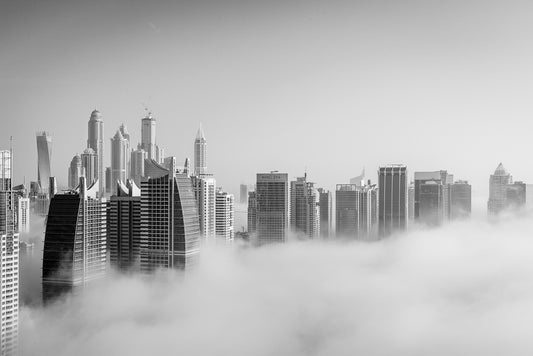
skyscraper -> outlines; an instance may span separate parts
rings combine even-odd
[[[81,177],[78,189],[62,194],[55,194],[51,200],[47,221],[43,251],[43,270],[42,274],[43,302],[48,303],[60,295],[67,292],[77,292],[88,284],[103,277],[106,271],[106,201],[98,197],[98,187],[96,183],[87,188],[85,177]]]
[[[322,188],[318,189],[319,194],[320,216],[320,236],[323,238],[329,238],[333,232],[332,227],[333,212],[332,199],[332,193]]]
[[[104,125],[103,118],[101,114],[98,110],[94,110],[91,114],[90,119],[88,123],[88,136],[87,147],[93,149],[97,156],[96,161],[96,172],[95,176],[97,177],[99,184],[98,191],[102,196],[105,192],[104,149]],[[90,177],[87,174],[86,177]],[[90,182],[89,180],[86,181]]]
[[[157,163],[162,164],[164,157],[164,152],[159,147],[156,143],[156,121],[149,112],[142,120],[141,133],[141,148],[147,152],[147,158],[155,160]]]
[[[52,138],[46,131],[36,133],[38,156],[38,181],[40,188],[42,192],[48,192],[48,187],[49,179],[51,175],[51,160]]]
[[[338,184],[336,190],[336,216],[337,236],[342,237],[353,238],[361,240],[374,240],[377,235],[377,213],[378,203],[377,186],[369,181],[368,184],[361,183],[357,184]]]
[[[78,184],[79,184],[79,178],[83,176],[84,176],[84,168],[82,163],[82,159],[80,155],[76,154],[72,159],[68,170],[68,185],[69,189],[75,189]]]
[[[12,150],[8,151],[0,151],[0,175],[2,182],[0,189],[0,244],[1,248],[0,259],[0,301],[1,305],[0,334],[0,355],[13,356],[17,355],[18,345],[18,312],[19,290],[19,235],[16,230],[15,211],[15,199],[11,184],[12,180]]]
[[[246,204],[248,199],[248,185],[244,184],[240,184],[240,196],[239,194],[240,200],[240,204]]]
[[[220,240],[231,241],[234,239],[234,198],[233,194],[228,193],[219,188],[216,193],[216,229],[216,236],[217,240],[222,239]]]
[[[453,183],[453,175],[448,174],[446,170],[423,172],[415,172],[414,187],[414,219],[422,223],[430,225],[439,225],[449,218],[449,185]]]
[[[397,231],[401,231],[407,229],[408,217],[408,188],[407,167],[404,165],[388,165],[380,167],[378,171],[379,187],[379,200],[378,204],[379,210],[379,236],[385,237]]]
[[[131,156],[129,150],[129,140],[124,137],[122,133],[125,129],[123,124],[111,140],[111,192],[113,195],[117,193],[117,182],[125,183],[129,176],[129,168]]]
[[[315,188],[313,183],[307,181],[307,174],[303,177],[298,177],[296,181],[291,181],[290,196],[290,222],[291,230],[296,233],[301,233],[310,238],[314,238],[319,236],[320,228],[320,216],[318,192]]]
[[[471,185],[466,181],[458,181],[450,185],[450,219],[466,218],[470,216],[471,212]]]
[[[288,173],[278,173],[276,170],[269,173],[257,173],[256,193],[257,199],[257,237],[259,245],[269,244],[275,242],[286,242],[288,235],[290,219],[289,201],[290,197],[288,178]]]
[[[216,200],[216,182],[215,178],[204,173],[202,176],[192,176],[191,180],[194,191],[195,198],[197,203],[201,235],[205,238],[215,238]]]
[[[496,169],[493,175],[490,176],[489,185],[489,193],[488,210],[489,214],[493,215],[497,214],[503,210],[507,207],[507,186],[512,183],[512,176],[507,172],[502,163],[500,163]]]
[[[140,186],[142,177],[144,176],[144,163],[148,156],[147,152],[139,144],[137,149],[131,152],[131,177],[137,186]]]
[[[191,180],[186,174],[177,174],[174,166],[169,171],[153,160],[146,159],[145,166],[146,179],[141,182],[141,271],[150,272],[158,268],[168,268],[187,269],[194,264],[199,251],[200,228],[198,218],[198,213]]]
[[[19,233],[26,234],[30,232],[30,199],[25,196],[19,196],[16,198],[17,218],[17,230]]]
[[[249,234],[253,234],[256,233],[257,229],[257,196],[255,191],[249,191],[248,194],[247,220],[247,230]]]
[[[526,184],[520,181],[516,181],[507,186],[506,199],[506,207],[513,209],[518,209],[526,205]]]
[[[87,185],[92,185],[98,178],[98,160],[95,150],[88,148],[81,154],[81,158],[83,170],[83,175],[86,179]],[[79,185],[79,180],[78,183]]]
[[[196,138],[194,142],[194,167],[196,175],[202,175],[207,173],[207,142],[203,131],[201,125],[197,133]]]
[[[140,244],[141,194],[140,190],[132,180],[127,180],[126,184],[117,181],[116,195],[111,196],[108,206],[107,225],[107,231],[108,235],[107,240],[111,266],[123,270],[138,270],[140,267]]]

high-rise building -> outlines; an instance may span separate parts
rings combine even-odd
[[[147,116],[142,119],[141,134],[141,148],[147,152],[147,158],[155,160],[157,163],[162,164],[164,157],[164,152],[156,143],[156,119],[151,116],[151,113],[148,113]]]
[[[450,219],[466,218],[470,216],[471,212],[471,185],[467,181],[463,181],[459,180],[450,185]]]
[[[36,133],[38,156],[38,180],[39,186],[42,191],[47,192],[48,188],[49,179],[51,175],[51,160],[52,138],[46,131]]]
[[[247,220],[247,232],[250,234],[256,233],[257,229],[257,196],[255,191],[249,191],[248,194]]]
[[[103,118],[101,114],[98,110],[94,110],[91,114],[90,119],[88,123],[88,136],[87,147],[92,149],[96,154],[96,173],[95,175],[98,180],[99,185],[98,191],[102,196],[105,192],[104,147],[104,125]],[[86,178],[90,177],[87,173]],[[90,182],[89,180],[86,181]]]
[[[42,217],[46,217],[48,213],[49,208],[50,200],[57,191],[57,183],[55,177],[49,177],[48,191],[46,192],[43,191],[39,192],[35,200],[35,213]]]
[[[506,199],[506,204],[507,208],[518,209],[526,205],[526,184],[520,181],[516,181],[507,186]]]
[[[68,185],[69,189],[75,189],[79,183],[79,178],[83,176],[84,176],[84,168],[82,163],[82,159],[80,155],[76,154],[72,159],[69,167],[68,174]]]
[[[388,236],[395,232],[407,229],[408,219],[408,186],[407,167],[404,165],[387,165],[379,168],[378,173],[379,185],[378,189],[379,193],[378,209],[379,223],[379,234],[382,238]]]
[[[77,189],[63,194],[55,194],[51,200],[50,207],[46,223],[46,228],[43,251],[42,283],[43,289],[43,303],[48,303],[62,294],[71,291],[76,293],[90,283],[103,277],[106,271],[106,203],[105,199],[98,198],[98,187],[96,183],[87,188],[85,177],[81,177],[80,182]]]
[[[216,193],[216,222],[215,226],[217,240],[222,239],[220,240],[231,241],[234,239],[234,198],[233,194],[226,193],[220,187]]]
[[[107,231],[108,235],[107,240],[111,266],[121,270],[138,270],[140,267],[140,241],[141,207],[141,191],[132,180],[127,180],[126,185],[121,182],[117,182],[116,195],[112,195],[108,203],[107,220]]]
[[[444,170],[439,171],[423,172],[415,172],[414,189],[414,220],[429,225],[439,225],[449,218],[449,185],[453,183],[453,175],[449,174]]]
[[[168,268],[187,269],[193,265],[198,255],[199,249],[200,230],[197,207],[190,178],[185,174],[177,174],[175,168],[168,170],[163,167],[153,160],[146,159],[145,166],[146,179],[141,182],[141,271],[148,272],[161,268]]]
[[[119,127],[119,130],[122,136],[126,141],[126,151],[127,153],[125,158],[126,164],[126,179],[129,179],[131,176],[131,151],[132,151],[130,135],[128,131],[126,126],[123,124]]]
[[[92,185],[98,178],[98,157],[95,152],[92,148],[88,148],[81,154],[81,158],[83,170],[83,175],[86,179],[87,185]]]
[[[280,173],[275,171],[268,173],[257,173],[256,193],[257,201],[257,237],[259,245],[269,244],[275,242],[286,242],[288,237],[288,232],[290,220],[289,200],[290,200],[288,177],[288,173]]]
[[[323,238],[328,238],[332,235],[333,231],[332,226],[333,214],[332,193],[322,188],[318,188],[319,195],[320,217],[320,236]]]
[[[19,233],[26,234],[30,232],[30,198],[23,196],[18,196],[16,200],[17,214],[17,230]]]
[[[112,172],[111,167],[106,167],[105,170],[105,177],[106,185],[105,183],[106,190],[106,194],[110,194],[111,193],[112,177]]]
[[[318,192],[315,188],[313,183],[307,181],[307,174],[303,177],[298,177],[296,181],[291,181],[290,194],[290,222],[291,230],[296,233],[301,233],[310,238],[318,237],[320,232],[320,220],[319,199]]]
[[[194,166],[196,175],[202,175],[207,173],[207,142],[203,131],[201,125],[198,130],[197,135],[194,142]]]
[[[408,221],[413,223],[414,219],[414,215],[415,195],[415,187],[414,182],[411,182],[408,187]]]
[[[365,185],[362,181],[360,185],[356,184],[338,184],[336,188],[336,218],[337,236],[341,237],[354,238],[361,240],[374,240],[377,236],[377,220],[378,206],[377,202],[378,198],[377,189],[376,185],[369,182]]]
[[[240,204],[246,204],[248,199],[248,185],[244,184],[240,184]]]
[[[489,214],[493,215],[497,214],[503,210],[507,207],[507,189],[508,185],[512,184],[512,176],[507,172],[502,163],[500,163],[496,169],[493,175],[490,176],[489,185],[489,193],[488,210]]]
[[[216,200],[216,182],[215,178],[204,173],[202,176],[192,176],[191,180],[194,191],[194,195],[197,203],[201,235],[205,238],[215,238]]]
[[[11,150],[0,150],[0,190],[6,191],[11,190],[12,185],[11,176],[12,161],[11,160]]]
[[[0,301],[1,305],[0,332],[0,355],[13,356],[18,354],[18,314],[19,292],[19,234],[16,228],[15,198],[12,186],[12,150],[8,151],[0,151],[0,179],[2,179],[0,189],[0,245],[1,249],[0,256]]]
[[[133,180],[137,186],[140,186],[142,177],[144,176],[144,163],[148,156],[147,152],[139,144],[137,148],[131,152],[131,174],[130,176]]]
[[[122,132],[125,132],[125,128],[123,124],[111,140],[111,194],[117,194],[117,182],[125,183],[129,176],[129,169],[131,155],[129,151],[129,140],[123,136]]]

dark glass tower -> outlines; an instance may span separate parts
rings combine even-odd
[[[380,167],[378,171],[379,183],[379,235],[384,238],[397,231],[405,230],[407,228],[408,216],[408,192],[407,167],[404,165],[388,165]]]

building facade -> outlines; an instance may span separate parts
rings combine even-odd
[[[98,178],[98,157],[95,151],[91,148],[86,148],[80,157],[81,158],[83,170],[83,174],[82,176],[86,178],[87,185],[92,185]],[[79,180],[78,183],[79,185]]]
[[[42,288],[43,286],[43,303],[47,304],[63,294],[70,292],[77,293],[91,283],[104,277],[106,272],[106,201],[98,197],[98,185],[94,182],[92,186],[87,187],[85,178],[81,177],[80,182],[77,189],[63,194],[57,194],[52,197],[46,224],[46,228],[43,251]]]
[[[229,241],[233,241],[234,237],[234,198],[233,194],[226,193],[220,187],[216,193],[216,236],[217,240]]]
[[[196,202],[190,178],[184,174],[177,174],[174,168],[167,170],[155,161],[147,159],[145,170],[148,177],[141,182],[141,272],[151,272],[160,268],[169,268],[185,270],[195,265],[199,252],[200,230]]]
[[[38,159],[38,183],[41,191],[48,192],[48,187],[49,179],[51,175],[51,161],[52,139],[48,132],[43,131],[36,134],[37,143]]]
[[[466,218],[470,217],[471,213],[471,185],[466,181],[460,180],[450,185],[450,219],[459,219]]]
[[[201,235],[205,238],[214,238],[216,233],[215,229],[216,209],[216,181],[214,177],[205,174],[201,176],[191,176],[191,182],[194,190],[194,194],[197,204]]]
[[[131,171],[130,176],[133,180],[137,186],[140,186],[142,178],[144,177],[144,163],[148,156],[147,152],[139,144],[137,148],[131,152],[131,162],[130,160],[131,167]]]
[[[320,217],[320,236],[323,238],[329,238],[333,233],[332,220],[333,222],[333,214],[332,193],[322,188],[319,188],[318,191],[319,195]]]
[[[259,245],[279,242],[283,243],[287,241],[290,222],[290,217],[289,202],[290,198],[288,177],[288,173],[269,172],[271,173],[258,173],[256,186],[257,208],[256,215],[257,213],[256,227],[257,241]]]
[[[313,183],[307,181],[307,175],[303,177],[298,177],[296,181],[291,181],[290,194],[290,222],[291,230],[295,233],[301,233],[310,238],[315,238],[319,236],[320,232],[320,213],[318,192],[315,188]]]
[[[110,261],[111,266],[122,271],[136,271],[140,269],[141,209],[141,191],[132,180],[127,180],[126,185],[118,181],[115,195],[111,196],[108,203],[107,218],[107,238]]]
[[[160,164],[163,162],[164,156],[164,151],[157,145],[156,136],[156,119],[152,117],[151,113],[149,113],[142,119],[141,134],[141,147],[147,154],[147,158],[155,161]]]
[[[408,186],[407,167],[404,165],[387,165],[379,168],[378,173],[379,184],[378,185],[379,198],[378,203],[378,208],[379,233],[380,237],[386,237],[396,232],[406,230],[408,223]]]
[[[376,185],[369,182],[366,184],[362,183],[356,184],[338,184],[336,188],[336,233],[338,237],[345,238],[352,238],[369,241],[377,239],[378,190]]]
[[[507,208],[507,188],[512,182],[512,176],[507,171],[501,162],[497,167],[493,175],[490,176],[489,185],[489,190],[488,211],[489,215],[495,215]]]
[[[68,185],[69,189],[75,189],[79,183],[79,178],[83,176],[84,176],[84,170],[82,162],[82,159],[80,155],[76,154],[72,159],[68,170]]]
[[[198,131],[194,143],[194,168],[195,174],[200,176],[207,173],[207,141],[201,126]]]
[[[247,232],[250,234],[255,234],[257,230],[257,196],[255,191],[249,191],[248,194],[247,220]]]
[[[111,140],[111,183],[110,181],[111,194],[117,194],[117,182],[125,183],[129,176],[129,169],[131,155],[129,151],[130,144],[128,139],[123,136],[122,131],[125,129],[123,124]]]

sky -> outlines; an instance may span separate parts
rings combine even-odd
[[[531,213],[518,216],[505,216],[499,221],[490,222],[483,218],[451,223],[440,229],[412,231],[373,243],[334,240],[298,241],[255,249],[235,245],[228,247],[212,244],[203,246],[198,267],[184,276],[175,272],[161,273],[146,279],[136,276],[109,273],[103,284],[92,284],[76,297],[65,298],[46,308],[24,305],[19,313],[21,356],[29,355],[54,356],[178,354],[195,355],[414,355],[457,355],[512,356],[532,354],[531,319],[533,312],[533,242],[531,235],[533,221]]]
[[[139,142],[141,119],[147,106],[157,120],[157,143],[180,161],[193,156],[193,140],[201,123],[208,141],[208,167],[222,187],[237,195],[239,183],[255,183],[255,173],[279,170],[294,178],[307,171],[309,179],[330,190],[366,169],[373,181],[379,164],[406,163],[410,172],[446,169],[458,178],[471,181],[476,209],[486,209],[489,176],[501,161],[517,180],[533,182],[533,167],[529,162],[531,147],[531,118],[533,114],[533,3],[526,1],[312,1],[247,1],[229,0],[207,1],[53,1],[1,0],[0,7],[0,105],[3,111],[0,148],[8,148],[10,135],[15,138],[15,180],[37,180],[36,130],[48,130],[53,137],[52,174],[65,186],[70,159],[86,147],[87,123],[92,109],[100,109],[105,121],[106,166],[110,163],[110,139],[122,122],[128,126],[134,146]]]

